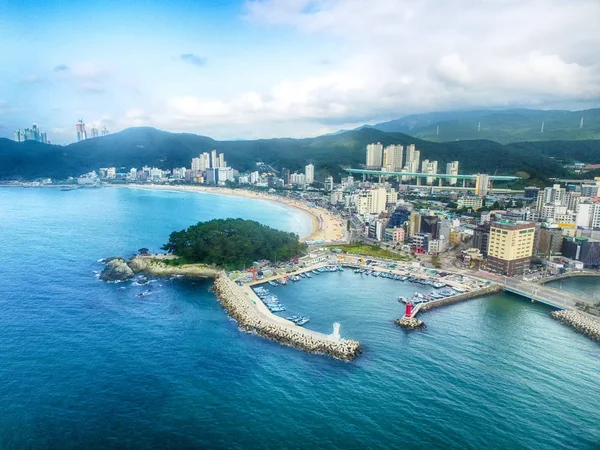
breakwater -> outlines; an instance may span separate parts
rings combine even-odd
[[[246,331],[253,332],[261,336],[284,345],[290,346],[311,353],[324,354],[342,360],[352,360],[361,353],[361,347],[358,341],[341,339],[302,328],[288,321],[261,309],[262,304],[258,298],[254,296],[251,290],[244,290],[227,277],[226,272],[218,272],[213,288],[219,301],[231,317],[237,321],[240,328]]]
[[[600,319],[579,311],[573,310],[563,310],[559,311],[553,311],[550,316],[571,327],[582,334],[597,342],[600,342]]]
[[[470,299],[499,292],[503,290],[502,285],[494,284],[484,288],[463,293],[441,299],[428,302],[420,305],[420,308],[414,312],[424,312],[432,309],[457,303]]]

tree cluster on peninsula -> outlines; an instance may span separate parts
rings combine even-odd
[[[196,263],[216,265],[230,270],[247,268],[255,261],[263,259],[274,261],[288,260],[301,255],[306,251],[306,245],[299,242],[296,234],[277,230],[250,220],[227,218],[229,219],[216,219],[191,226],[187,229],[171,233],[169,240],[162,249],[179,256],[177,263]]]

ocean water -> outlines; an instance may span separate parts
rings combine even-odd
[[[361,340],[365,353],[353,362],[342,362],[318,355],[309,355],[239,331],[208,290],[210,282],[178,280],[151,280],[152,295],[135,297],[149,287],[132,283],[108,284],[95,279],[101,257],[133,254],[139,247],[159,248],[170,232],[210,218],[234,216],[255,219],[274,227],[306,233],[311,223],[294,210],[254,200],[189,193],[119,189],[64,191],[49,189],[0,189],[0,448],[411,448],[596,449],[600,447],[600,346],[550,318],[548,307],[501,294],[432,311],[421,316],[427,325],[425,331],[407,332],[392,324],[403,312],[396,298],[419,289],[414,285],[353,274],[351,270],[325,274],[273,289],[291,313],[310,315],[309,328],[329,332],[334,321],[341,322],[341,336]]]

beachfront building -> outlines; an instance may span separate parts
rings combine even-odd
[[[490,227],[489,243],[488,250],[488,269],[493,272],[508,276],[512,276],[523,273],[525,269],[529,268],[531,258],[533,253],[534,245],[535,224],[530,222],[493,222]]]
[[[379,214],[382,212],[386,211],[387,193],[385,187],[362,192],[356,197],[356,208],[359,215]]]
[[[305,180],[306,184],[312,184],[314,181],[314,166],[311,162],[309,164],[305,166]]]

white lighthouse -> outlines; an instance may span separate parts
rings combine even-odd
[[[336,322],[333,325],[333,332],[331,336],[331,339],[334,341],[338,342],[341,340],[340,333],[340,323]]]

